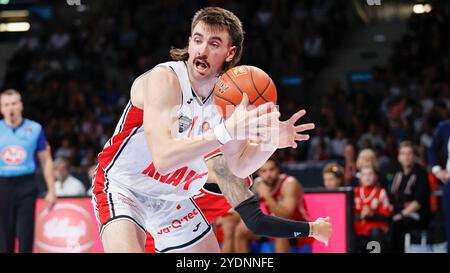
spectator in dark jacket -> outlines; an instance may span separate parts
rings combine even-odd
[[[392,243],[392,251],[404,253],[404,237],[405,233],[417,230],[426,229],[428,224],[430,209],[430,191],[428,178],[426,170],[415,163],[414,154],[414,149],[413,144],[409,141],[404,141],[399,144],[398,155],[398,161],[400,164],[400,168],[395,174],[391,188],[391,202],[393,206],[393,215],[391,227]]]

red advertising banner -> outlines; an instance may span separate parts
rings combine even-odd
[[[59,198],[53,209],[49,211],[42,199],[37,199],[36,210],[35,239],[34,253],[101,253],[103,250],[99,235],[98,227],[91,202],[91,198]],[[312,253],[344,253],[348,252],[350,248],[349,244],[352,227],[352,198],[351,191],[332,192],[318,191],[308,191],[304,194],[311,222],[320,217],[330,216],[330,220],[333,225],[333,234],[327,247],[322,243],[314,241],[312,248]]]
[[[82,253],[103,252],[103,248],[99,236],[98,227],[91,202],[91,198],[59,198],[53,209],[49,211],[42,199],[38,199],[36,204],[35,225],[35,238],[34,253]]]
[[[353,227],[348,226],[349,218],[353,212],[349,208],[347,202],[352,200],[347,198],[347,192],[320,192],[314,193],[310,192],[305,194],[305,199],[310,217],[310,221],[314,221],[319,217],[325,217],[329,216],[333,227],[333,232],[327,247],[322,242],[314,241],[312,247],[312,253],[347,253],[349,248],[348,243],[348,230]]]

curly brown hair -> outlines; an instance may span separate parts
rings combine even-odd
[[[236,52],[231,62],[225,62],[221,72],[222,73],[226,72],[230,68],[236,65],[240,60],[242,55],[244,38],[244,33],[242,24],[239,18],[230,11],[219,7],[208,7],[198,10],[195,14],[192,20],[191,27],[191,34],[195,26],[200,22],[202,22],[214,29],[226,29],[231,37],[231,42],[232,46],[236,46]],[[172,59],[178,61],[185,61],[189,59],[188,46],[181,48],[172,47],[169,52]]]

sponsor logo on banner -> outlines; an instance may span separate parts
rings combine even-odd
[[[50,212],[47,208],[42,208],[37,217],[35,234],[36,240],[36,251],[42,253],[69,253],[74,252],[78,253],[87,252],[91,252],[94,244],[94,225],[87,207],[84,202],[69,202],[71,203],[58,202]]]
[[[8,146],[3,149],[0,153],[0,158],[7,164],[11,164],[11,165],[15,164],[19,164],[25,161],[27,154],[26,150],[22,147],[21,146],[11,145],[13,146]]]

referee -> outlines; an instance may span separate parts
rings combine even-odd
[[[43,171],[48,190],[45,200],[48,206],[52,208],[56,200],[54,185],[53,164],[49,146],[47,142],[41,125],[22,116],[23,106],[20,93],[12,88],[0,93],[0,109],[4,119],[0,120],[0,253],[9,252],[14,252],[15,239],[17,238],[19,243],[19,252],[32,252],[34,237],[34,213],[37,194],[37,185],[34,179],[36,164],[35,160],[38,159]]]

